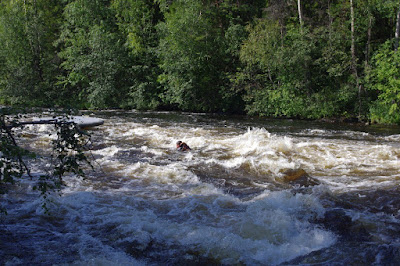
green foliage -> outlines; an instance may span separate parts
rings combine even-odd
[[[397,102],[389,103],[396,93],[395,85],[376,79],[384,67],[383,62],[393,58],[381,45],[394,37],[398,0],[353,0],[355,29],[351,34],[350,1],[301,1],[303,24],[299,23],[297,1],[259,0],[249,1],[239,0],[205,1],[189,0],[16,0],[2,0],[0,6],[0,104],[39,106],[74,105],[83,108],[102,108],[117,107],[143,109],[169,109],[206,112],[245,112],[256,115],[293,117],[317,119],[324,117],[345,116],[366,117],[369,110],[371,119],[382,122],[396,123],[397,119],[392,117],[396,112]]]
[[[159,25],[159,31],[161,36],[160,49],[161,66],[164,72],[159,78],[160,83],[164,86],[163,101],[183,110],[202,111],[212,112],[217,111],[228,111],[241,109],[240,98],[229,87],[229,78],[236,70],[240,44],[246,36],[243,26],[246,22],[241,15],[245,17],[255,11],[251,7],[257,6],[231,1],[223,1],[216,3],[212,1],[195,1],[175,1],[166,8],[165,15],[165,22]]]
[[[341,36],[332,32],[327,32],[322,28],[317,28],[312,31],[306,27],[288,27],[284,36],[282,36],[279,22],[267,19],[261,19],[253,27],[249,27],[249,37],[244,44],[241,51],[241,61],[247,65],[237,76],[236,84],[246,89],[245,99],[247,104],[246,108],[249,113],[271,116],[279,116],[309,118],[317,118],[337,116],[345,112],[349,104],[355,101],[356,91],[348,88],[349,77],[348,67],[350,63],[350,56],[337,49],[343,45]]]
[[[73,173],[79,176],[84,176],[84,173],[79,163],[82,162],[90,165],[90,163],[86,156],[84,152],[87,149],[85,148],[90,141],[90,136],[86,133],[79,129],[77,125],[73,123],[65,122],[55,123],[55,127],[57,132],[57,138],[53,142],[53,148],[57,153],[57,162],[54,171],[52,175],[57,177],[60,179],[67,173]]]
[[[392,42],[389,41],[383,44],[373,58],[373,64],[366,78],[366,82],[368,85],[368,89],[379,94],[378,95],[377,99],[372,103],[370,113],[372,121],[382,123],[393,123],[400,124],[400,52],[393,51]]]
[[[171,104],[176,104],[180,109],[198,111],[216,111],[220,97],[218,89],[220,81],[218,67],[221,53],[221,33],[218,28],[213,27],[212,16],[209,8],[198,1],[175,1],[170,8],[169,12],[165,14],[166,22],[160,25],[159,28],[162,35],[160,47],[161,62],[161,66],[165,73],[159,79],[165,87],[164,101]]]
[[[129,52],[130,60],[130,66],[129,77],[126,77],[129,81],[128,99],[125,105],[138,109],[155,109],[159,107],[161,103],[159,96],[161,92],[160,86],[157,82],[157,77],[161,72],[158,64],[158,60],[156,51],[159,40],[155,27],[161,18],[157,5],[151,0],[112,0],[112,6],[117,18],[117,23],[120,31],[125,37],[125,43],[124,45]]]
[[[53,45],[60,22],[62,7],[61,1],[48,1],[44,0],[26,1],[19,1],[3,0],[0,5],[0,62],[1,66],[0,71],[0,93],[7,102],[15,104],[44,105],[53,100],[48,98],[54,95],[52,86],[55,82],[55,77],[58,72],[57,56],[56,51]]]
[[[1,132],[0,133],[1,148],[0,161],[0,185],[3,185],[5,183],[9,183],[14,184],[16,178],[20,178],[23,174],[25,170],[24,166],[22,162],[22,156],[29,153],[27,151],[17,146],[13,135],[11,129],[7,125],[15,123],[15,119],[11,119],[5,116],[6,115],[2,112],[0,119]]]
[[[21,128],[30,122],[20,122],[24,117],[20,114],[16,115],[14,111],[1,108],[0,116],[0,193],[7,193],[6,184],[14,184],[25,175],[38,183],[34,188],[39,190],[44,197],[50,192],[56,189],[60,189],[63,183],[63,177],[69,172],[81,177],[85,175],[83,169],[85,165],[92,166],[85,153],[90,142],[90,135],[84,132],[75,124],[68,121],[68,115],[64,119],[58,118],[57,120],[44,122],[50,124],[54,124],[57,137],[53,142],[53,158],[50,162],[52,165],[52,171],[48,174],[39,175],[39,177],[32,175],[29,168],[25,162],[38,155],[20,147],[17,142],[14,131],[15,128]]]
[[[64,118],[66,120],[60,119],[54,124],[57,135],[57,138],[53,142],[53,149],[52,162],[53,164],[51,173],[45,175],[41,175],[36,186],[33,188],[39,190],[45,198],[46,194],[52,191],[61,189],[63,182],[63,178],[67,173],[72,173],[79,177],[84,177],[85,175],[83,169],[84,165],[92,166],[85,153],[90,142],[90,135],[84,132],[75,124],[67,121],[68,116]]]
[[[87,102],[87,107],[105,108],[109,106],[118,107],[121,101],[126,95],[127,86],[125,79],[128,63],[126,50],[124,48],[114,20],[114,14],[108,6],[108,1],[100,1],[78,0],[70,3],[66,6],[64,13],[65,19],[60,38],[58,42],[63,48],[59,54],[64,61],[61,65],[67,72],[67,75],[60,77],[60,85],[63,85],[63,90],[74,91],[82,102]]]

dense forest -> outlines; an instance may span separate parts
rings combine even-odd
[[[62,106],[82,108],[130,108],[146,110],[181,110],[185,111],[243,113],[254,115],[313,119],[328,118],[350,118],[381,123],[400,123],[400,55],[398,51],[400,26],[400,0],[254,0],[250,1],[240,0],[2,0],[0,4],[0,104],[27,106]]]

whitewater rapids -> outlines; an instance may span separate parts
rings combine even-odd
[[[32,188],[34,182],[26,179],[17,184],[9,193],[1,196],[8,213],[1,218],[0,228],[2,235],[0,263],[5,265],[34,264],[57,265],[179,265],[185,264],[258,265],[275,265],[321,263],[358,264],[384,264],[399,259],[400,233],[398,183],[400,179],[400,136],[398,128],[379,128],[315,123],[303,121],[254,119],[213,115],[180,113],[103,111],[95,114],[106,122],[102,125],[90,130],[93,145],[89,155],[96,170],[88,171],[85,180],[68,175],[65,179],[66,185],[62,190],[46,199],[49,213],[42,208],[43,201]],[[26,127],[20,142],[44,157],[30,162],[36,175],[45,168],[46,151],[50,151],[50,142],[55,136],[50,125]],[[302,169],[319,183],[307,186],[283,182],[287,169]],[[175,151],[176,140],[185,141],[193,149],[188,152]],[[349,219],[341,223],[341,216]],[[340,213],[329,220],[331,214]],[[352,235],[355,228],[360,231]]]

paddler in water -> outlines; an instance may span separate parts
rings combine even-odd
[[[177,150],[181,151],[185,151],[190,150],[192,149],[185,143],[181,141],[177,141],[176,146]]]

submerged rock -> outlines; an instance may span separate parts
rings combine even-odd
[[[364,241],[369,239],[370,235],[363,225],[352,220],[352,218],[346,214],[344,210],[340,209],[334,209],[326,212],[323,218],[317,222],[323,224],[325,228],[332,231],[336,234],[345,239],[352,241]]]
[[[283,176],[282,181],[286,183],[308,187],[309,186],[320,185],[319,181],[314,178],[313,178],[304,170],[300,168],[301,169],[288,169],[283,171]]]

